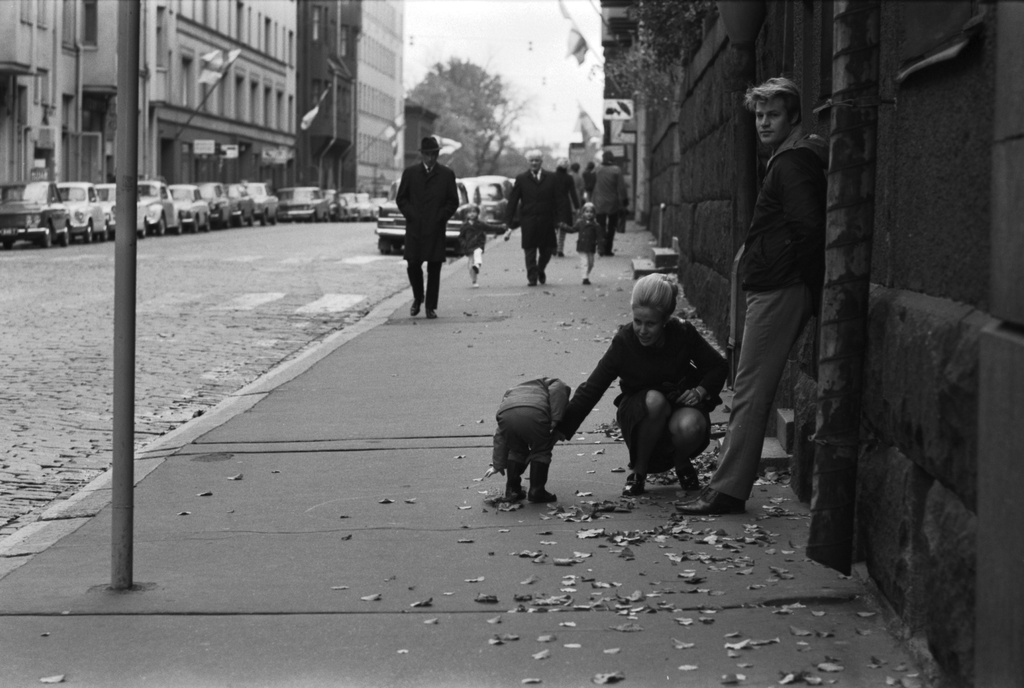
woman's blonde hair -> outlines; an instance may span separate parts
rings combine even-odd
[[[666,276],[656,273],[645,276],[639,279],[634,286],[631,299],[631,308],[644,307],[653,309],[661,313],[666,320],[675,313],[678,294],[678,286]]]

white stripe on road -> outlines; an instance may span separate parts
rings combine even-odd
[[[326,294],[320,298],[299,308],[295,312],[298,314],[311,314],[341,312],[349,309],[363,301],[366,297],[362,295],[344,294]]]
[[[388,257],[379,255],[365,255],[361,256],[355,256],[344,259],[340,262],[347,264],[362,265],[381,260],[388,260]]]
[[[284,298],[285,293],[270,292],[272,293],[247,293],[236,297],[227,303],[212,307],[211,310],[222,311],[245,311],[252,310],[259,306]]]

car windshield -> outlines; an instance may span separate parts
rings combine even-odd
[[[369,193],[357,193],[355,195],[357,203],[363,204],[367,204],[370,202],[370,198]]]
[[[478,186],[474,193],[474,202],[477,203],[502,200],[502,193],[500,185],[491,183]]]
[[[248,185],[247,190],[250,195],[268,195],[265,185],[261,184],[252,183]]]
[[[34,183],[4,186],[0,192],[0,196],[3,202],[16,201],[25,201],[41,203],[46,203],[48,199],[48,183],[42,182]]]
[[[230,185],[227,189],[228,196],[232,198],[236,198],[245,197],[247,194],[245,190],[239,185]]]
[[[193,190],[188,188],[171,188],[170,191],[171,197],[175,200],[194,200],[194,195]]]
[[[112,202],[115,200],[115,189],[113,188],[97,187],[96,191],[98,199],[105,202],[109,201]]]
[[[138,186],[138,196],[146,198],[159,198],[159,186],[156,184],[152,184],[140,183]]]
[[[206,198],[213,198],[218,196],[218,186],[211,184],[209,185],[203,185],[199,186],[201,195]]]
[[[282,192],[281,200],[310,201],[319,198],[319,190],[310,188],[297,188],[288,191]]]
[[[62,201],[83,202],[87,200],[87,194],[86,189],[79,187],[58,187],[58,188]]]

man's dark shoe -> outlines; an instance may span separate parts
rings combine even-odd
[[[717,491],[707,487],[696,499],[677,505],[675,511],[690,515],[707,515],[741,513],[745,512],[745,501]]]
[[[418,315],[420,311],[421,302],[414,300],[410,308],[410,316],[414,317]]]
[[[645,487],[646,475],[640,474],[632,473],[627,476],[625,485],[622,491],[622,496],[638,496],[645,493]]]
[[[547,284],[546,283],[546,275],[544,271],[539,271],[538,274],[538,280],[541,285]]]
[[[426,310],[426,318],[429,319],[435,319],[437,318],[437,314],[435,310],[428,308]]]
[[[528,284],[529,287],[533,287],[537,286],[537,282],[535,281],[529,281]]]

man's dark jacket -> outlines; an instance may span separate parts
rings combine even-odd
[[[522,230],[522,249],[531,249],[558,246],[555,232],[556,216],[558,209],[558,184],[554,173],[541,169],[541,179],[538,183],[531,171],[524,172],[516,177],[508,202],[507,211],[507,221],[510,227],[514,227],[517,207],[519,209],[519,220]]]
[[[403,256],[409,263],[443,262],[446,256],[445,245],[445,231],[447,222],[459,207],[459,199],[454,171],[436,162],[429,176],[422,162],[406,168],[403,172],[396,196],[396,204],[406,220],[406,227]]]
[[[826,172],[828,157],[827,143],[820,137],[812,135],[804,137],[797,132],[782,144],[769,161],[766,174],[756,202],[740,265],[741,286],[747,291],[767,291],[787,287],[802,282],[811,288],[816,300],[822,286],[824,274],[825,209],[827,187]]]

